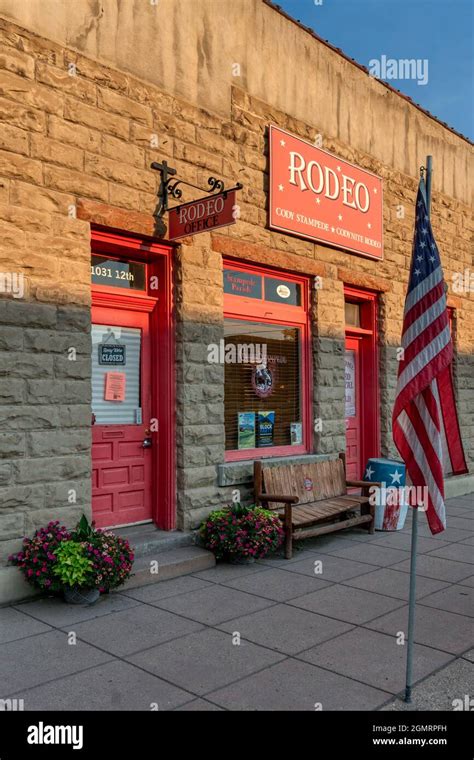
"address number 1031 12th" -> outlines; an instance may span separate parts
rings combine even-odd
[[[110,269],[112,268],[101,266],[95,265],[91,265],[91,275],[93,276],[119,280],[123,280],[133,282],[135,278],[133,273],[129,271],[113,269],[115,270]]]

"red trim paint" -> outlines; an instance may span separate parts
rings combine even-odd
[[[175,437],[176,424],[175,415],[176,396],[175,383],[175,348],[173,306],[173,245],[160,242],[148,237],[94,225],[91,230],[91,252],[106,254],[116,258],[123,258],[146,262],[149,269],[148,276],[158,276],[158,290],[146,293],[125,291],[113,287],[92,285],[92,302],[94,306],[106,306],[117,309],[128,309],[150,312],[152,383],[151,417],[159,421],[159,431],[153,434],[157,440],[152,450],[153,458],[153,521],[160,529],[169,530],[176,528],[176,470]]]
[[[301,284],[302,306],[287,305],[224,293],[224,317],[249,320],[254,319],[263,322],[282,324],[299,327],[301,331],[301,393],[303,432],[303,444],[299,446],[281,446],[262,449],[231,450],[225,452],[225,461],[237,461],[270,457],[287,456],[312,452],[312,383],[311,360],[311,335],[309,315],[310,278],[281,270],[244,263],[240,260],[225,258],[222,267],[284,279]]]
[[[360,381],[361,393],[360,397],[361,443],[360,463],[363,468],[368,459],[380,456],[380,413],[379,361],[378,342],[377,307],[378,296],[376,292],[363,290],[350,286],[344,286],[344,292],[345,300],[360,303],[360,327],[353,327],[346,324],[346,337],[360,337],[359,357],[360,361]]]

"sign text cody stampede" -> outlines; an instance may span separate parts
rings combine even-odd
[[[381,178],[333,155],[273,125],[270,128],[270,211],[269,226],[274,229],[312,240],[325,243],[376,259],[383,258],[383,203]]]

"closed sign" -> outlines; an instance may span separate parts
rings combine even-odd
[[[119,344],[112,344],[102,343],[98,345],[98,359],[99,365],[125,366],[126,362],[126,346]]]

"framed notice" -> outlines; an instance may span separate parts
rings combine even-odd
[[[302,422],[292,422],[290,426],[291,445],[300,445],[303,443],[302,430]]]
[[[126,376],[124,372],[106,372],[104,378],[105,376],[104,401],[122,402],[125,400]]]
[[[346,350],[345,357],[345,417],[354,417],[356,413],[355,384],[355,352],[352,350]]]
[[[256,433],[255,412],[238,412],[238,449],[251,449],[256,447]]]

